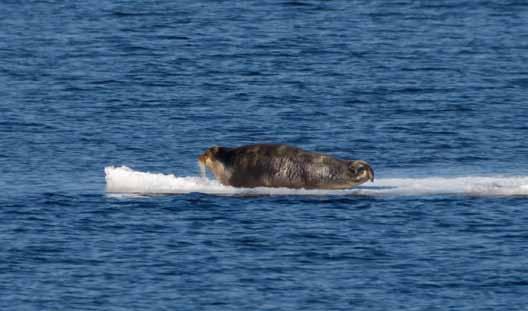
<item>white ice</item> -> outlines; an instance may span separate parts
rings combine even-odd
[[[181,177],[170,174],[143,172],[133,170],[125,166],[117,167],[110,166],[105,168],[107,193],[132,194],[182,194],[194,192],[219,195],[362,195],[375,196],[392,195],[396,196],[435,195],[445,194],[450,195],[497,196],[528,196],[528,176],[479,176],[445,177],[399,178],[379,178],[373,183],[364,184],[356,188],[344,190],[315,190],[280,188],[238,188],[221,185],[218,181],[196,176]]]

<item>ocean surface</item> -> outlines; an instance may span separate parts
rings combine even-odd
[[[528,2],[519,0],[459,1],[307,1],[269,0],[255,1],[0,1],[0,310],[526,310],[528,300]],[[367,160],[375,170],[376,182],[341,191],[225,187],[210,177],[201,178],[196,158],[210,145],[233,146],[262,142],[288,144],[342,158]]]

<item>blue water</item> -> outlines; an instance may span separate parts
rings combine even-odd
[[[0,188],[0,310],[527,310],[528,292],[528,3],[519,0],[463,1],[160,1],[1,1],[0,6]],[[180,178],[200,176],[195,158],[211,145],[234,146],[259,142],[286,143],[340,157],[367,160],[375,169],[377,181],[354,191],[339,193],[272,192],[245,192]],[[138,174],[134,194],[111,191],[104,168],[126,166]],[[113,180],[120,186],[132,180],[125,177]],[[187,190],[179,192],[182,180]]]

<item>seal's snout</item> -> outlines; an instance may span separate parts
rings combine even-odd
[[[230,176],[230,172],[225,169],[225,165],[223,155],[226,149],[227,148],[215,146],[206,150],[203,154],[198,157],[198,163],[200,167],[201,176],[206,178],[206,168],[210,170],[221,183],[225,184],[229,184],[227,180]]]
[[[207,158],[207,157],[206,153],[205,153],[201,155],[197,158],[199,163],[204,164],[205,164],[205,162]]]
[[[215,146],[208,149],[201,155],[198,157],[198,161],[203,164],[206,164],[207,160],[212,160],[217,152],[218,151],[218,147]]]
[[[198,161],[203,164],[206,164],[207,160],[209,160],[214,161],[217,157],[218,154],[220,150],[220,147],[216,146],[215,146],[206,150],[203,154],[198,157]]]

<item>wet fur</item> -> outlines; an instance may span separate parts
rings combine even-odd
[[[211,170],[217,179],[223,184],[238,187],[280,187],[313,189],[317,188],[324,189],[340,189],[349,188],[373,179],[373,172],[369,165],[363,161],[342,160],[323,154],[306,151],[302,149],[286,145],[272,144],[257,144],[238,147],[239,148],[212,147],[199,157],[199,162]]]

